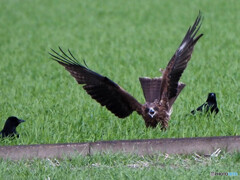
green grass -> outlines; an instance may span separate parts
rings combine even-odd
[[[151,179],[210,179],[210,172],[221,173],[235,172],[239,174],[240,154],[236,153],[232,155],[223,153],[216,157],[202,157],[196,159],[196,155],[190,156],[169,156],[161,155],[143,156],[116,154],[95,155],[91,157],[83,157],[79,156],[71,159],[47,159],[41,160],[37,159],[29,160],[23,160],[16,162],[8,160],[6,161],[0,161],[0,178],[5,179],[78,179]],[[221,178],[226,179],[226,176],[214,176],[218,179]]]
[[[17,128],[22,138],[14,141],[0,142],[4,145],[97,141],[99,140],[137,139],[173,137],[187,137],[239,135],[240,128],[239,84],[240,76],[238,72],[240,56],[237,49],[240,45],[238,34],[240,27],[237,18],[240,14],[237,7],[240,3],[233,1],[184,1],[180,2],[176,1],[131,1],[72,1],[71,3],[55,1],[10,1],[2,0],[0,4],[0,35],[1,39],[0,48],[1,58],[0,75],[1,79],[0,104],[0,127],[2,127],[6,118],[11,115],[15,115],[27,121]],[[110,78],[132,94],[140,102],[144,103],[143,95],[138,78],[142,76],[155,77],[160,76],[159,68],[164,68],[180,43],[189,26],[193,24],[199,10],[203,12],[204,20],[200,32],[205,34],[197,44],[191,60],[181,79],[187,85],[175,103],[173,113],[170,121],[169,128],[166,132],[162,132],[159,127],[155,129],[147,129],[141,116],[134,113],[126,119],[119,119],[106,109],[90,98],[63,67],[51,60],[49,54],[50,48],[57,49],[59,45],[65,50],[70,48],[78,59],[85,59],[90,68]],[[220,112],[216,117],[199,116],[190,116],[189,112],[204,102],[209,92],[216,92],[220,110]]]
[[[214,1],[202,0],[187,1],[149,0],[128,0],[114,1],[110,0],[88,1],[68,1],[26,0],[0,0],[0,87],[0,129],[9,115],[14,115],[27,121],[17,128],[21,138],[12,141],[7,139],[0,142],[0,145],[35,144],[49,143],[82,142],[104,140],[135,139],[211,136],[239,135],[240,129],[240,120],[239,61],[240,57],[239,50],[240,45],[239,36],[240,25],[239,20],[240,13],[239,8],[240,2],[231,0],[227,1],[223,0]],[[142,118],[135,113],[125,119],[119,119],[89,97],[63,67],[51,60],[48,54],[50,48],[57,49],[59,45],[64,49],[70,49],[79,60],[84,58],[91,69],[108,77],[117,83],[138,99],[138,101],[144,103],[144,99],[138,78],[143,76],[154,77],[160,76],[159,68],[164,68],[182,40],[189,26],[193,24],[199,10],[203,13],[204,19],[200,32],[205,34],[197,44],[191,60],[181,79],[187,85],[175,103],[168,131],[162,132],[159,126],[155,129],[147,129]],[[90,171],[90,176],[95,173],[100,176],[119,177],[127,178],[129,176],[139,177],[144,174],[154,177],[163,176],[170,172],[170,176],[186,174],[186,168],[180,166],[176,172],[174,168],[161,168],[153,166],[149,168],[143,168],[143,171],[132,169],[120,163],[119,167],[107,163],[111,168],[88,168],[90,159],[78,159],[82,169],[73,169],[72,176],[76,177],[80,170],[84,176]],[[6,165],[12,167],[19,167],[19,163],[23,167],[12,173],[17,176],[23,171],[22,177],[32,176],[41,177],[60,177],[64,173],[68,174],[71,170],[71,162],[63,161],[64,166],[54,167],[45,166],[48,162],[44,160],[14,163],[7,161],[1,161],[0,170]],[[204,102],[209,92],[216,92],[220,112],[215,118],[202,115],[192,116],[188,113]],[[207,177],[212,167],[196,164],[192,165],[195,173],[187,172],[195,176],[202,170]],[[215,170],[224,170],[224,163],[231,163],[235,156],[220,161]],[[12,171],[4,169],[5,175]],[[117,157],[119,163],[122,156]],[[36,169],[31,168],[32,162]],[[62,170],[65,165],[66,169]],[[156,173],[152,174],[157,169]]]

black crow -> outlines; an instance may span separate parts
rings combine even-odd
[[[216,115],[219,111],[219,110],[217,106],[216,94],[214,93],[210,93],[209,92],[208,97],[205,103],[204,103],[195,110],[192,110],[191,113],[194,114],[196,113],[196,111],[204,112],[208,112],[210,108],[210,112],[213,113],[214,111]]]
[[[79,63],[69,50],[67,55],[59,46],[62,55],[52,49],[53,53],[50,53],[53,59],[66,68],[76,80],[80,84],[82,84],[84,89],[89,95],[103,106],[104,106],[119,118],[124,118],[130,115],[134,111],[141,115],[145,121],[146,127],[156,127],[159,122],[164,130],[167,128],[172,110],[172,106],[173,104],[185,85],[179,81],[187,65],[191,58],[195,45],[204,34],[197,34],[201,26],[201,14],[199,14],[194,23],[188,30],[177,50],[175,52],[169,62],[165,70],[162,71],[162,77],[153,78],[143,77],[139,78],[146,101],[145,104],[141,104],[131,95],[121,87],[110,79],[95,72]]]
[[[19,137],[19,135],[16,131],[16,128],[20,123],[25,122],[24,120],[20,119],[16,118],[18,117],[10,116],[6,121],[3,129],[0,133],[0,137],[2,137],[3,138],[9,136],[7,137],[11,137],[15,136]]]

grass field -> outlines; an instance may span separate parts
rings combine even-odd
[[[240,2],[231,0],[208,1],[204,0],[184,1],[131,0],[113,1],[109,0],[91,1],[53,1],[39,0],[31,1],[11,0],[13,1],[1,0],[0,5],[0,76],[1,80],[0,101],[0,129],[8,116],[14,115],[27,121],[17,128],[21,138],[12,141],[7,139],[0,142],[0,145],[33,144],[94,141],[101,140],[140,139],[175,137],[220,136],[240,134],[240,120],[239,61],[240,57],[239,52],[240,42],[238,37],[239,33]],[[205,34],[197,44],[191,60],[181,79],[187,85],[175,103],[168,131],[162,132],[159,127],[155,129],[147,129],[142,118],[135,113],[125,119],[119,119],[89,97],[63,67],[51,60],[48,54],[50,48],[57,49],[59,45],[65,50],[69,48],[79,60],[84,58],[91,69],[108,77],[120,85],[138,99],[138,101],[144,103],[144,99],[138,78],[143,76],[154,77],[160,76],[159,68],[164,68],[182,40],[189,26],[194,22],[199,10],[203,13],[204,19],[200,32]],[[189,112],[204,102],[209,92],[216,92],[220,112],[216,117],[200,116],[191,116]],[[128,168],[122,168],[126,174],[136,171]],[[35,170],[42,172],[45,165]],[[8,162],[1,162],[0,168]]]
[[[167,157],[163,155],[146,156],[142,157],[131,155],[116,154],[114,155],[107,154],[103,155],[95,155],[91,157],[75,157],[71,159],[64,159],[24,160],[16,162],[8,161],[1,161],[0,164],[1,170],[0,179],[80,179],[150,179],[154,180],[159,179],[184,179],[208,179],[211,177],[210,172],[221,173],[227,173],[231,172],[236,173],[239,168],[240,162],[240,154],[238,153],[231,155],[222,153],[220,156],[211,158],[207,157],[196,158],[196,156],[171,156]],[[216,179],[226,179],[226,176],[215,176]],[[239,175],[234,177],[228,177],[234,179],[239,177]]]

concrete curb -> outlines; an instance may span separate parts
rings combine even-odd
[[[240,136],[226,136],[224,137],[209,137],[187,138],[174,138],[160,139],[138,140],[132,140],[110,141],[102,141],[86,143],[77,143],[55,144],[31,145],[4,146],[0,146],[0,158],[7,159],[17,160],[22,159],[41,158],[66,157],[70,157],[76,155],[83,155],[83,156],[96,154],[97,153],[132,153],[141,155],[145,155],[158,153],[177,154],[190,154],[197,153],[201,154],[208,155],[212,153],[218,148],[227,152],[231,153],[236,151],[240,151]]]

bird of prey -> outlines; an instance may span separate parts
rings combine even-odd
[[[195,110],[192,110],[191,113],[194,114],[196,113],[196,111],[204,112],[208,112],[210,110],[211,113],[215,112],[216,115],[219,111],[219,110],[217,106],[216,94],[214,93],[210,93],[209,92],[208,97],[205,103],[204,103]]]
[[[5,137],[15,137],[13,136],[19,137],[19,135],[16,131],[16,128],[20,123],[25,122],[25,121],[14,116],[10,116],[6,121],[3,129],[0,133],[0,137],[4,138]]]
[[[180,45],[169,62],[165,70],[162,71],[162,77],[151,78],[145,77],[141,77],[139,78],[145,99],[146,103],[142,105],[131,95],[121,87],[107,77],[103,76],[88,68],[84,60],[85,66],[80,63],[73,55],[69,49],[67,54],[59,47],[61,54],[52,49],[52,53],[49,53],[52,59],[56,61],[64,67],[76,80],[79,84],[83,85],[83,89],[94,99],[103,106],[104,106],[116,116],[120,118],[124,118],[130,115],[134,111],[135,111],[144,118],[146,126],[155,128],[160,122],[162,130],[168,128],[168,123],[172,110],[172,106],[179,94],[186,84],[179,82],[180,78],[190,59],[195,45],[199,39],[204,35],[202,34],[196,36],[201,26],[201,16],[200,12],[192,27],[190,26]]]

